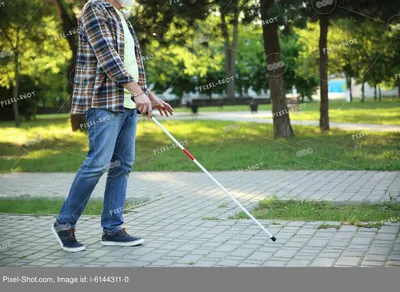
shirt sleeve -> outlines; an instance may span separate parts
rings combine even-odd
[[[111,32],[105,16],[100,8],[94,5],[89,5],[83,12],[80,19],[83,28],[89,43],[93,49],[97,60],[102,68],[111,80],[117,84],[121,84],[136,81],[126,70],[120,56],[115,48]]]

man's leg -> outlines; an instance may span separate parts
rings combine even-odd
[[[124,124],[118,136],[113,155],[112,160],[108,174],[104,200],[101,224],[102,224],[104,234],[102,240],[102,245],[119,245],[128,246],[137,245],[143,243],[143,239],[137,237],[129,236],[121,226],[124,222],[123,217],[124,205],[126,197],[126,193],[128,178],[132,168],[135,158],[135,144],[137,120],[137,110],[129,110]]]
[[[118,135],[123,125],[127,113],[117,113],[105,110],[92,108],[88,111],[86,116],[88,120],[89,151],[85,160],[77,173],[70,189],[69,196],[65,201],[58,216],[54,227],[57,232],[64,230],[74,229],[76,224],[84,209],[95,187],[103,173],[107,170],[113,155]]]

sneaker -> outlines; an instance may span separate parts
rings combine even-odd
[[[52,230],[58,241],[62,249],[68,252],[77,252],[85,250],[85,246],[77,241],[75,237],[75,228],[63,229],[59,231],[56,230],[56,223],[54,223],[53,227],[52,225]]]
[[[107,246],[135,246],[144,243],[143,239],[139,237],[131,236],[125,231],[125,227],[113,234],[110,234],[103,232],[102,239],[102,245]]]

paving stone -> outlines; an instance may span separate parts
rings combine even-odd
[[[267,260],[271,258],[273,254],[274,253],[260,252],[259,251],[254,253],[249,257],[248,258],[249,260],[262,261],[262,262]]]
[[[396,267],[400,267],[400,261],[393,261],[389,260],[386,265],[389,267],[393,266]]]
[[[237,267],[259,267],[260,265],[249,263],[243,263],[243,262]]]
[[[239,248],[234,251],[228,254],[231,256],[246,257],[247,257],[251,255],[253,252],[254,254],[254,249],[240,248]]]
[[[313,260],[309,259],[311,260],[308,260],[293,259],[287,263],[286,267],[304,267],[308,266],[311,262]]]
[[[363,261],[361,265],[361,266],[365,266],[380,267],[385,266],[385,262],[373,261]]]
[[[90,257],[99,258],[104,256],[112,252],[112,250],[106,249],[100,249],[98,250],[97,250],[87,254],[85,254],[85,257]],[[76,254],[78,254],[77,252]]]
[[[335,258],[327,258],[319,257],[321,258],[316,258],[311,264],[310,266],[315,267],[332,267],[334,264],[336,260]]]
[[[150,254],[147,254],[139,258],[138,257],[138,261],[149,262],[154,262],[158,260],[163,256],[160,254],[148,253]]]
[[[319,257],[324,258],[339,258],[342,253],[342,251],[324,251],[319,254]]]
[[[290,258],[294,257],[295,254],[299,252],[296,250],[288,249],[284,249],[286,250],[281,250],[274,254],[274,257],[289,258]]]
[[[286,266],[287,262],[283,261],[276,261],[270,260],[272,261],[268,261],[263,264],[264,267],[282,267]]]
[[[172,260],[161,259],[159,260],[158,260],[151,264],[152,266],[156,266],[167,267],[173,264],[176,261]]]
[[[198,261],[202,258],[204,257],[200,255],[187,255],[180,259],[177,263],[180,264],[185,264],[194,263]]]
[[[373,254],[388,255],[390,253],[391,249],[390,247],[382,247],[372,246],[369,250],[368,252],[369,254]]]
[[[218,263],[215,261],[211,261],[201,260],[196,263],[195,264],[196,267],[213,267]]]
[[[221,261],[215,266],[221,266],[232,267],[236,267],[242,262],[237,260],[231,260],[225,259]]]
[[[337,261],[336,265],[345,266],[357,266],[361,260],[359,257],[342,257]]]
[[[239,247],[237,245],[233,245],[225,244],[226,245],[222,245],[215,249],[216,252],[229,252],[233,251]]]
[[[381,261],[385,262],[386,261],[388,257],[387,255],[375,254],[367,254],[364,259],[366,261]]]
[[[399,226],[383,226],[379,229],[379,233],[392,233],[397,234],[399,231]]]

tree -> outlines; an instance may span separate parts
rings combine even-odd
[[[55,7],[56,7],[57,13],[60,19],[62,27],[72,53],[72,57],[66,72],[66,77],[69,81],[67,86],[69,97],[69,107],[70,109],[72,104],[73,82],[75,74],[74,68],[76,64],[77,54],[77,41],[78,33],[70,33],[78,31],[78,26],[76,16],[73,11],[75,5],[77,5],[82,8],[84,1],[75,1],[75,4],[69,3],[67,3],[63,0],[52,0]],[[83,115],[71,115],[71,126],[73,131],[82,130],[80,125],[85,123],[86,119]]]
[[[46,6],[41,7],[40,1],[32,1],[23,0],[16,2],[7,2],[7,8],[0,10],[0,33],[2,36],[0,43],[1,51],[9,53],[6,58],[2,58],[2,66],[0,66],[0,85],[13,90],[12,96],[14,101],[12,105],[15,124],[18,128],[20,124],[19,101],[20,95],[24,96],[27,92],[20,93],[20,84],[22,79],[37,83],[29,87],[33,90],[43,80],[44,76],[57,73],[70,56],[65,51],[66,49],[63,43],[57,44],[53,42],[49,39],[48,35],[55,32],[57,23],[49,16],[50,12]],[[38,100],[38,94],[32,94],[30,98]],[[23,105],[31,104],[34,109],[36,102],[30,102]],[[24,10],[24,14],[19,13]],[[28,88],[25,84],[23,88]],[[46,26],[41,25],[45,22]],[[52,87],[48,89],[51,91]]]
[[[237,54],[238,36],[239,17],[240,9],[239,5],[238,0],[222,0],[217,4],[220,15],[221,20],[220,24],[222,35],[224,40],[225,62],[225,68],[226,78],[230,78],[235,75],[236,61]],[[235,99],[235,80],[233,79],[232,81],[227,83],[227,99]],[[229,28],[227,21],[228,16],[229,12],[232,12],[231,20],[232,26],[232,36],[231,38],[228,30]]]
[[[178,95],[180,105],[184,92],[196,92],[197,87],[222,79],[224,75],[220,73],[223,69],[224,61],[224,52],[223,48],[220,44],[221,40],[209,33],[218,22],[218,17],[211,15],[204,21],[197,21],[193,27],[189,27],[181,25],[177,25],[178,20],[174,20],[169,26],[168,31],[162,38],[156,34],[153,41],[149,42],[143,53],[144,56],[155,56],[144,63],[145,65],[148,78],[148,83],[151,84],[156,91],[163,92],[169,88],[172,88],[172,93]],[[211,96],[212,92],[222,92],[224,87],[222,85],[207,91],[200,91],[205,92]],[[185,31],[185,39],[180,39],[176,37]]]
[[[286,105],[285,89],[283,76],[284,72],[281,65],[283,64],[280,49],[278,33],[278,24],[275,22],[267,25],[263,25],[263,32],[264,48],[268,66],[267,69],[272,69],[273,75],[270,74],[268,79],[271,96],[273,114],[281,111],[288,112],[287,103]],[[287,137],[295,135],[291,126],[289,114],[285,114],[283,115],[279,115],[274,118],[274,137]],[[261,19],[264,20],[276,15],[278,10],[274,0],[260,0],[260,5]]]

